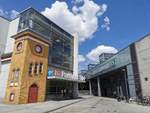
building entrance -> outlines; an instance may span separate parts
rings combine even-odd
[[[69,81],[61,80],[47,80],[46,96],[46,100],[52,99],[56,100],[59,99],[57,100],[62,99],[66,99],[73,98],[73,82]]]
[[[29,91],[28,99],[28,103],[33,103],[37,102],[38,92],[38,88],[36,84],[34,84],[30,86]]]

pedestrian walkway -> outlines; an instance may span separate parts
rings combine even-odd
[[[150,107],[146,106],[139,105],[135,104],[131,104],[124,102],[123,101],[119,102],[115,99],[110,98],[98,97],[94,96],[90,96],[86,95],[88,96],[83,96],[83,98],[77,99],[68,100],[56,101],[49,101],[38,103],[31,104],[13,105],[0,104],[0,113],[150,113]]]
[[[0,103],[0,113],[45,113],[53,111],[61,108],[72,104],[77,103],[91,97],[92,96],[83,96],[82,98],[76,99],[67,100],[57,101],[49,101],[38,103],[27,104],[13,105],[4,104]]]

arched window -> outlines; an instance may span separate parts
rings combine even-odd
[[[15,82],[14,81],[15,71],[15,69],[12,70],[11,83]]]
[[[20,69],[17,69],[16,71],[15,69],[14,80],[15,83],[19,81],[19,79]]]
[[[33,65],[34,64],[30,63],[29,68],[29,72],[28,72],[30,76],[32,73],[32,69]]]
[[[34,74],[37,74],[38,73],[37,68],[38,70],[38,63],[35,63],[34,68]]]
[[[43,73],[43,63],[40,63],[39,68],[39,73]]]
[[[14,101],[15,95],[14,93],[11,93],[9,99],[9,101]]]
[[[13,69],[11,78],[10,82],[13,83],[18,83],[19,79],[20,71],[20,69]]]

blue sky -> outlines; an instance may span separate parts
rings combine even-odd
[[[109,46],[115,48],[119,50],[125,47],[131,43],[131,42],[135,41],[145,35],[149,33],[150,33],[150,0],[94,0],[93,2],[98,5],[106,4],[107,6],[107,10],[101,16],[97,17],[98,21],[98,27],[92,35],[84,41],[79,43],[79,54],[83,55],[86,60],[85,62],[84,60],[80,63],[80,67],[84,68],[86,63],[90,63],[86,61],[88,61],[95,62],[90,59],[87,58],[87,54],[97,47],[101,45]],[[39,11],[44,11],[46,7],[51,7],[51,5],[55,3],[55,0],[0,0],[0,8],[4,11],[10,12],[13,10],[15,10],[19,12],[28,7],[31,6],[35,8]],[[110,21],[110,30],[108,31],[105,29],[101,28],[101,25],[104,24],[104,19],[107,15]],[[70,10],[74,5],[72,1],[73,0],[64,0],[67,4]],[[85,4],[82,2],[77,5],[83,6],[81,5]]]

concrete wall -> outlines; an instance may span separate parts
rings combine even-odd
[[[2,17],[0,17],[0,54],[3,54],[4,51],[7,38],[9,25],[9,21],[5,19]]]
[[[139,70],[141,81],[142,90],[143,96],[150,96],[150,35],[148,36],[147,36],[143,39],[135,43],[135,44],[137,55],[138,64]],[[148,81],[145,80],[146,76],[148,79]]]
[[[13,50],[14,39],[11,38],[11,36],[16,34],[18,29],[19,19],[19,18],[14,19],[16,20],[11,21],[11,22],[6,19],[2,17],[0,17],[0,57],[1,55],[1,54],[8,53],[12,52]],[[1,62],[0,63],[0,100],[1,102],[3,98],[4,98],[6,86],[7,85],[7,81],[9,72],[10,63],[9,61],[7,62],[3,62],[1,66]],[[0,60],[1,61],[1,58]]]
[[[78,79],[78,39],[77,35],[74,35],[74,51],[73,55],[74,53],[73,66],[73,75],[75,79]]]
[[[6,45],[5,49],[5,53],[9,53],[13,51],[14,41],[15,40],[10,37],[14,35],[17,33],[19,21],[19,18],[16,18],[16,19],[10,22],[8,33]]]
[[[0,102],[1,102],[5,95],[6,85],[7,87],[7,81],[9,73],[10,61],[5,61],[7,62],[3,62],[1,68],[2,66],[1,70],[2,70],[0,73]]]
[[[77,35],[74,35],[74,53],[73,66],[73,75],[74,77],[73,78],[77,80],[78,80],[78,39]],[[74,98],[78,97],[78,84],[79,83],[75,82],[73,84],[73,96]]]
[[[11,63],[7,62],[3,63],[2,64],[1,66],[1,56],[4,52],[5,48],[5,45],[7,40],[9,25],[10,22],[6,19],[2,17],[0,17],[0,102],[1,102],[5,94],[6,85],[8,76],[8,71],[6,70],[9,70],[9,64]]]

